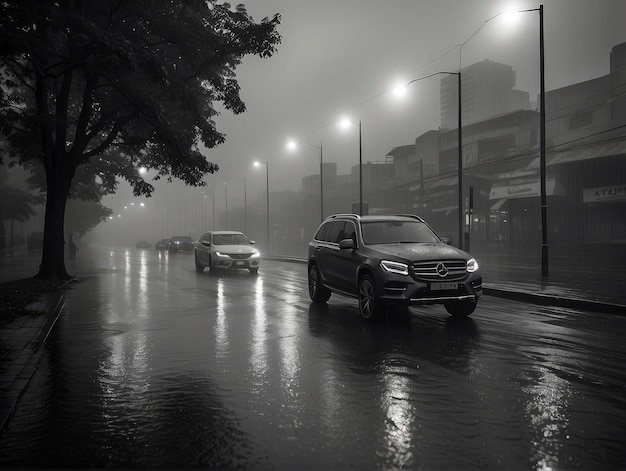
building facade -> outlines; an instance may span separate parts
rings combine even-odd
[[[610,73],[605,76],[546,92],[546,138],[548,241],[552,253],[569,252],[573,249],[591,254],[606,251],[626,255],[626,96],[626,43],[615,46],[610,53]],[[541,249],[541,187],[539,163],[540,145],[539,111],[531,109],[527,93],[515,91],[515,74],[509,66],[484,61],[463,69],[463,113],[462,133],[463,189],[462,206],[466,247],[477,253],[497,250],[539,257]],[[378,166],[364,164],[364,199],[370,212],[416,213],[428,220],[440,234],[458,244],[458,131],[456,127],[456,76],[442,79],[442,124],[440,129],[429,131],[417,137],[414,143],[393,148]],[[358,200],[358,185],[339,186],[329,197],[328,212],[351,212],[351,203]],[[355,165],[350,181],[354,184],[359,168]]]

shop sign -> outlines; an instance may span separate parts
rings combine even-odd
[[[541,195],[541,186],[539,180],[507,186],[493,186],[491,189],[489,199],[492,200],[509,198],[509,199],[530,197],[539,196]],[[546,179],[546,194],[551,195],[555,194],[555,179]]]
[[[616,201],[626,201],[626,185],[615,185],[606,187],[590,188],[583,189],[583,202],[586,203]]]

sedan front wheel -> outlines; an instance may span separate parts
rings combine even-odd
[[[195,267],[197,272],[203,272],[204,270],[204,265],[202,265],[200,261],[197,253],[195,253]]]

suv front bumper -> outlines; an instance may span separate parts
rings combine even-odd
[[[407,304],[432,304],[443,303],[451,301],[473,301],[478,299],[482,294],[482,276],[479,274],[469,274],[460,279],[442,283],[417,281],[408,276],[396,275],[390,278],[387,273],[384,280],[380,280],[379,286],[381,287],[380,298],[388,302]]]

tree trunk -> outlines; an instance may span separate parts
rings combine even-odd
[[[64,257],[65,251],[64,229],[65,207],[74,171],[62,168],[57,171],[47,172],[47,189],[43,249],[41,264],[39,268],[38,278],[67,280],[73,278],[66,270]]]

